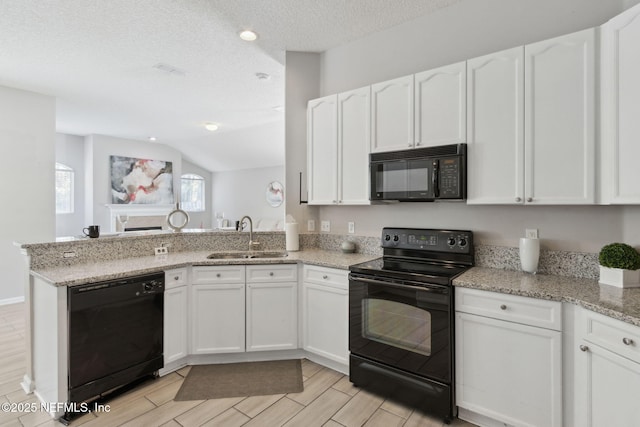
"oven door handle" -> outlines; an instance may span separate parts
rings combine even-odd
[[[409,289],[419,291],[432,293],[447,294],[449,293],[449,288],[445,286],[440,286],[425,284],[416,285],[406,284],[404,283],[416,283],[407,281],[400,283],[393,282],[382,280],[366,278],[362,276],[353,275],[350,275],[350,279],[356,281],[374,285],[385,286],[403,289]]]

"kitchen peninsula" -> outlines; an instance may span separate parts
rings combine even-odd
[[[165,366],[160,373],[166,373],[188,364],[214,363],[292,357],[305,357],[344,373],[348,372],[347,326],[348,322],[348,266],[379,257],[376,238],[357,238],[360,253],[344,254],[338,251],[340,239],[335,236],[302,235],[300,252],[289,252],[286,257],[229,259],[225,255],[246,253],[248,233],[196,231],[179,233],[155,233],[21,245],[30,264],[27,304],[30,309],[27,370],[23,384],[27,392],[35,391],[42,401],[67,401],[67,291],[76,286],[156,272],[165,272]],[[622,396],[606,398],[601,377],[593,377],[598,387],[586,387],[584,381],[603,367],[595,369],[592,363],[608,363],[606,370],[625,383],[640,376],[640,356],[637,345],[640,341],[640,289],[618,289],[598,284],[596,279],[543,274],[531,275],[516,271],[494,268],[498,261],[478,255],[476,266],[454,280],[456,291],[456,316],[468,322],[455,325],[461,333],[470,320],[497,319],[500,323],[517,325],[520,308],[551,304],[557,338],[563,349],[555,348],[558,384],[552,393],[560,419],[567,425],[579,425],[585,416],[595,420],[611,406],[619,409],[628,399]],[[243,332],[237,349],[221,349],[203,334],[198,322],[205,322],[208,330],[214,329],[206,309],[211,304],[217,304],[222,294],[214,293],[218,284],[238,289],[236,296],[242,295],[241,305],[233,320],[225,319],[225,327],[239,321]],[[250,332],[260,311],[250,304],[260,301],[270,290],[283,304],[267,312],[284,314],[290,328],[280,336],[259,337]],[[459,416],[482,425],[478,414],[493,419],[519,420],[515,414],[504,414],[486,402],[476,402],[464,395],[458,395]],[[256,233],[255,239],[262,243],[259,253],[283,253],[284,232]],[[480,293],[482,301],[497,301],[497,310],[489,302],[486,307],[460,306],[462,291]],[[502,257],[512,248],[484,247],[476,247],[476,254],[492,253],[492,257]],[[512,355],[515,350],[503,336],[486,349],[499,348]],[[153,247],[169,247],[169,255],[153,256]],[[464,392],[463,376],[457,363],[458,393]],[[333,304],[326,311],[318,308],[319,302]],[[588,397],[595,414],[584,409]],[[464,344],[458,343],[458,355],[464,355]],[[226,257],[207,259],[212,252]],[[167,333],[177,334],[183,341],[168,337]]]

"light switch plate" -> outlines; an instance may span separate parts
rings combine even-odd
[[[355,232],[355,223],[354,221],[350,221],[349,223],[348,221],[348,233],[350,234],[354,234]]]
[[[311,219],[309,219],[307,225],[307,231],[315,231],[315,220]]]
[[[330,221],[321,221],[321,231],[324,232],[330,232]]]

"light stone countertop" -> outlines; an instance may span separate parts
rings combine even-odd
[[[453,283],[457,287],[471,288],[488,291],[572,303],[596,312],[640,327],[640,288],[622,289],[607,285],[600,285],[597,280],[540,274],[532,275],[523,272],[481,267],[474,267],[456,278]]]
[[[350,265],[368,261],[379,256],[367,254],[346,254],[336,251],[313,249],[308,250],[289,252],[287,257],[272,258],[238,259],[207,259],[207,256],[216,251],[180,252],[165,255],[140,257],[64,266],[42,269],[31,270],[31,274],[55,286],[72,286],[95,282],[118,279],[131,276],[151,273],[188,266],[243,265],[274,264],[294,264],[299,262],[306,264],[348,270]],[[218,251],[225,254],[230,251]]]

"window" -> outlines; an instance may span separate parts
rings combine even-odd
[[[185,174],[181,176],[181,209],[193,212],[205,211],[205,181],[203,177],[195,174]]]
[[[55,190],[56,214],[68,214],[74,212],[74,202],[73,198],[74,186],[74,172],[72,168],[60,163],[55,163]]]

